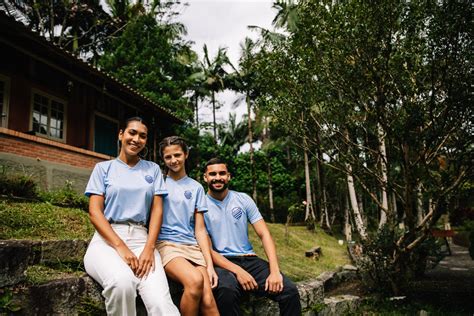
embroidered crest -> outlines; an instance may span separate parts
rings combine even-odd
[[[152,176],[148,175],[146,175],[145,178],[146,181],[151,184],[153,181],[154,180]]]
[[[241,208],[239,207],[234,207],[231,212],[233,217],[238,220],[242,217],[243,212]]]
[[[191,199],[192,197],[192,192],[188,190],[187,189],[184,193],[184,195],[187,199]]]

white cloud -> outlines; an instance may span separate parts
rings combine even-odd
[[[269,0],[242,0],[238,1],[232,0],[189,0],[188,5],[183,7],[177,19],[186,26],[188,32],[187,39],[194,42],[193,48],[202,59],[203,53],[203,45],[207,44],[208,50],[211,57],[215,55],[219,47],[227,47],[228,55],[232,63],[237,64],[240,53],[240,44],[246,37],[257,38],[258,34],[248,29],[247,25],[256,25],[270,30],[271,24],[276,12],[272,9],[273,1]],[[217,118],[218,122],[222,122],[226,120],[230,112],[236,112],[239,118],[246,110],[245,106],[240,106],[236,109],[232,109],[232,103],[238,97],[234,92],[227,91],[218,94],[218,99],[225,105],[218,111]],[[203,108],[200,112],[200,119],[208,122],[212,121],[212,114],[209,109]]]

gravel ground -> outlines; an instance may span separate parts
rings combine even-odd
[[[474,260],[471,259],[467,248],[451,244],[452,255],[446,257],[433,269],[427,271],[424,278],[413,283],[411,287],[414,290],[408,295],[414,300],[421,301],[450,310],[464,312],[461,314],[474,315]]]

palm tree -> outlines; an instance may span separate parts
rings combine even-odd
[[[200,77],[204,82],[204,86],[209,92],[210,90],[213,116],[213,133],[214,139],[217,143],[217,134],[216,113],[216,109],[218,105],[216,101],[215,94],[220,91],[224,89],[225,86],[224,81],[227,74],[224,68],[224,66],[230,63],[227,56],[225,48],[219,47],[216,56],[211,60],[209,56],[207,45],[204,45],[203,48],[204,54],[203,61],[201,61],[201,66],[202,72],[194,74],[193,76],[197,81]]]
[[[96,54],[95,50],[106,34],[107,26],[110,21],[109,17],[100,4],[100,0],[88,1],[85,3],[79,3],[71,0],[55,1],[42,1],[28,0],[22,1],[4,0],[0,2],[0,9],[17,20],[27,24],[29,28],[37,32],[48,40],[69,51],[75,54],[84,53],[84,57],[89,53]]]
[[[219,125],[219,137],[220,145],[228,145],[232,150],[233,154],[236,155],[239,151],[241,146],[246,142],[247,128],[246,124],[244,120],[238,123],[237,122],[235,113],[229,113],[229,116],[227,122]]]
[[[258,44],[247,37],[240,45],[241,51],[241,55],[239,61],[239,70],[233,64],[229,63],[234,72],[229,77],[228,81],[230,86],[236,91],[242,92],[247,108],[248,140],[250,161],[252,172],[253,200],[257,200],[256,171],[254,157],[254,150],[253,145],[254,139],[252,123],[253,101],[257,97],[257,92],[255,76],[255,62],[256,58],[254,52]],[[242,100],[242,98],[238,98],[233,104],[239,104]]]
[[[274,3],[272,7],[278,11],[275,17],[272,22],[273,25],[278,28],[286,28],[290,32],[294,32],[297,28],[298,12],[297,14],[298,5],[296,1],[292,0],[279,0]]]

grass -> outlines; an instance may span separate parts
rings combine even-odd
[[[90,223],[87,213],[81,210],[72,208],[65,208],[54,206],[49,203],[36,203],[18,202],[6,200],[0,201],[0,239],[19,239],[42,240],[57,240],[80,239],[87,240],[91,238],[94,231],[93,227]]]
[[[0,204],[0,239],[60,240],[77,239],[89,240],[95,230],[89,220],[86,212],[78,209],[54,206],[49,203],[32,203],[3,200]],[[320,230],[315,233],[307,230],[304,226],[289,226],[289,240],[285,239],[285,226],[281,224],[267,224],[277,245],[277,252],[281,269],[290,278],[295,281],[314,278],[325,271],[334,270],[338,267],[350,262],[347,255],[346,246],[340,246],[335,238]],[[250,238],[257,254],[266,259],[260,240],[250,227]],[[317,245],[322,247],[322,255],[319,260],[305,257],[305,251]]]
[[[42,265],[34,265],[28,267],[26,271],[26,280],[27,284],[36,285],[46,283],[54,280],[61,279],[69,277],[79,277],[84,275],[84,271],[78,271],[71,268],[54,268]]]
[[[277,253],[281,271],[290,278],[295,281],[314,278],[325,271],[335,270],[338,267],[351,262],[347,254],[346,245],[342,246],[338,244],[338,240],[321,230],[314,232],[309,231],[303,226],[289,226],[289,240],[285,239],[285,226],[282,224],[268,224],[269,229],[277,246]],[[259,238],[251,228],[249,228],[250,238],[255,251],[261,258],[266,258],[262,245]],[[305,257],[305,252],[315,246],[320,246],[322,250],[322,256],[317,260]]]

